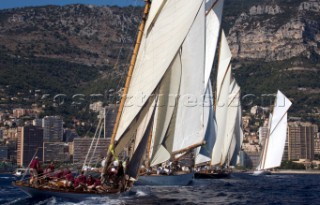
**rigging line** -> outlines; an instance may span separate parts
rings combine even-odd
[[[101,117],[98,124],[98,125],[95,132],[94,136],[92,140],[89,148],[86,155],[82,168],[83,169],[87,163],[88,158],[94,142],[94,140],[96,137],[98,131],[101,125],[102,119]]]
[[[102,124],[101,124],[98,137],[96,141],[94,149],[88,164],[90,165],[95,155],[96,151],[97,148],[101,137],[102,128],[103,128]]]
[[[23,177],[19,180],[22,181],[23,181],[26,175],[29,170],[32,160],[34,159],[38,152],[39,148],[40,147],[37,147],[35,153],[32,158],[32,159],[29,164],[27,168],[27,169],[23,175]]]
[[[119,64],[120,56],[124,46],[124,42],[122,42],[120,48],[120,50],[119,50],[116,62],[113,68],[113,70],[116,69],[116,68]],[[122,75],[120,75],[120,78],[116,87],[116,90],[119,90],[124,81],[124,76]],[[131,15],[133,14],[136,9],[136,7],[138,0],[135,0],[135,7],[134,5],[131,11]],[[135,39],[138,34],[139,26],[138,27],[136,30],[136,32]],[[125,60],[129,62],[130,56],[129,54]],[[128,28],[124,33],[125,37],[128,33]],[[115,96],[117,95],[114,95],[113,99],[114,101],[116,97]]]

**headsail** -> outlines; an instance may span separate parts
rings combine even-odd
[[[209,79],[208,86],[205,97],[204,112],[204,121],[205,129],[204,138],[205,144],[197,149],[195,156],[195,163],[196,165],[211,161],[212,151],[213,147],[215,143],[217,130],[217,126],[214,114],[213,106],[213,102],[212,89],[211,82]]]
[[[204,80],[205,52],[205,6],[203,3],[186,38],[183,43],[181,48],[180,57],[182,69],[179,97],[177,108],[177,112],[173,144],[172,148],[172,152],[178,151],[203,141],[203,103],[204,93],[205,93],[203,84]]]
[[[181,73],[181,67],[180,58],[177,56],[174,60],[171,66],[168,70],[160,84],[158,96],[158,103],[156,111],[155,116],[153,128],[153,140],[150,149],[151,156],[150,161],[150,165],[153,166],[161,163],[166,161],[170,159],[170,152],[163,146],[166,135],[171,135],[168,132],[169,126],[172,121],[173,116],[175,108],[177,103],[180,85]]]
[[[238,162],[240,156],[239,155],[239,151],[240,151],[243,140],[242,120],[242,114],[241,103],[238,108],[238,113],[236,119],[235,129],[233,137],[233,143],[235,140],[235,145],[233,155],[231,152],[230,154],[231,158],[230,165],[235,166]]]
[[[292,103],[282,92],[278,90],[272,117],[269,121],[270,125],[270,128],[264,148],[265,148],[264,152],[265,156],[263,156],[260,167],[262,169],[268,169],[280,166],[281,164],[282,157],[284,150],[285,143],[287,131],[287,112],[290,107]]]
[[[232,138],[235,137],[235,132],[238,113],[238,109],[240,106],[240,88],[237,84],[235,80],[234,78],[230,85],[229,96],[227,111],[227,116],[226,120],[227,124],[225,129],[225,133],[223,146],[222,153],[222,159],[221,163],[224,163],[227,158],[228,157],[229,157],[229,161],[233,153],[235,148],[236,138],[233,142]],[[232,153],[229,152],[232,151]]]

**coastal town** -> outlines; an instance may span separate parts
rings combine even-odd
[[[72,116],[73,122],[71,127],[66,126],[63,115],[42,116],[46,106],[34,103],[29,107],[25,107],[12,106],[12,109],[7,109],[6,103],[1,105],[3,108],[0,113],[0,122],[1,126],[0,131],[0,172],[12,172],[17,168],[27,168],[34,155],[37,155],[42,163],[47,164],[53,161],[58,165],[63,164],[72,164],[81,166],[86,158],[92,158],[92,162],[99,163],[106,155],[110,140],[111,133],[117,113],[118,104],[108,104],[99,100],[88,105],[88,111],[95,113],[96,122],[102,118],[104,122],[104,127],[98,138],[91,135],[79,135],[77,128],[85,127],[91,121],[83,121],[77,120],[77,116]],[[287,169],[320,169],[320,135],[318,126],[309,122],[302,121],[301,118],[293,117],[289,115],[289,119],[285,149],[282,160],[284,165],[280,168]],[[244,137],[237,161],[236,169],[241,170],[252,170],[256,168],[259,162],[261,153],[268,131],[268,117],[271,107],[252,106],[246,113],[243,109],[242,128]],[[88,150],[93,143],[95,145],[94,154],[92,150]],[[40,91],[34,91],[36,98]],[[12,98],[13,101],[18,99]],[[92,125],[97,129],[96,125]]]

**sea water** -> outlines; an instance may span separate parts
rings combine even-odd
[[[281,204],[307,204],[320,204],[320,175],[296,174],[287,174],[263,176],[254,176],[244,173],[234,173],[229,179],[208,179],[194,180],[192,185],[181,187],[136,186],[130,192],[123,196],[117,197],[97,197],[89,198],[79,202],[69,201],[66,199],[53,197],[45,199],[41,199],[31,198],[17,188],[12,186],[11,182],[16,179],[11,175],[0,174],[0,204],[19,204],[23,205],[34,204],[40,205],[44,204],[48,204],[52,205],[57,204],[84,204],[82,205],[91,204],[131,205],[168,204],[186,204],[190,205],[195,204],[230,204],[234,205],[255,204],[272,204],[276,205]]]

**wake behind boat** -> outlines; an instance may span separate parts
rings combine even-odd
[[[271,175],[271,171],[267,170],[255,170],[252,175],[256,176],[263,175]]]

